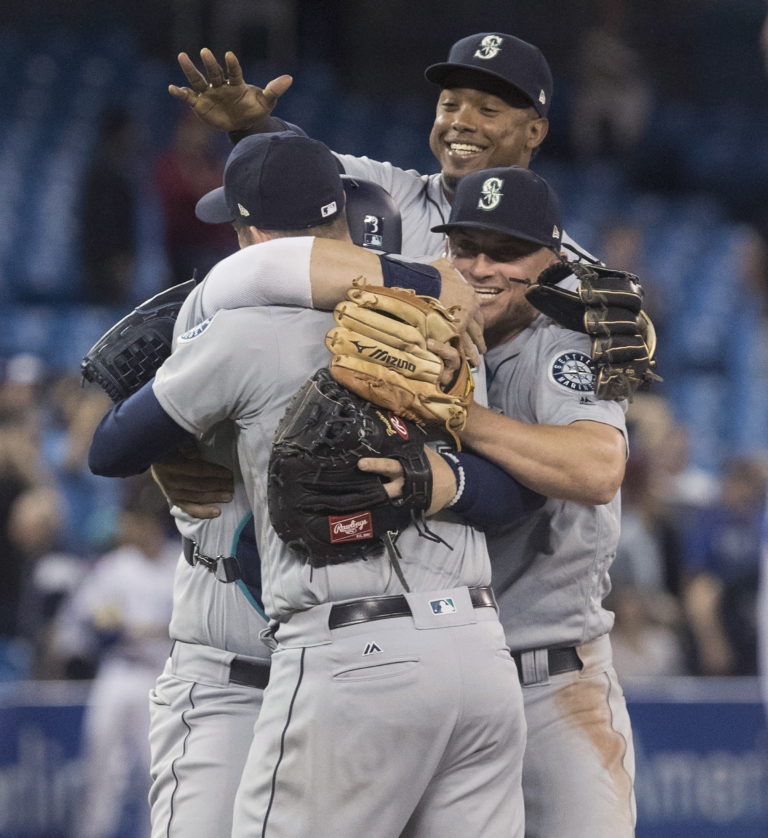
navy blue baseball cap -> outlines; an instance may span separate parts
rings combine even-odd
[[[338,164],[335,157],[322,142],[290,132],[277,132],[247,136],[237,143],[230,154],[224,169],[224,185],[204,195],[197,203],[195,213],[200,220],[211,223],[230,222],[237,219],[249,225],[268,230],[295,230],[317,226],[331,221],[344,211],[345,198]]]
[[[425,75],[428,80],[444,87],[451,73],[460,70],[478,71],[496,82],[500,81],[522,93],[541,116],[546,118],[549,109],[553,86],[552,73],[546,60],[538,48],[516,37],[501,33],[479,33],[460,40],[451,47],[447,62],[434,64],[426,69]],[[489,90],[494,93],[503,93],[503,87]]]
[[[497,232],[559,251],[561,244],[562,225],[558,197],[545,180],[527,168],[512,166],[482,170],[465,175],[458,183],[448,222],[432,228],[433,232],[450,232],[457,228],[472,228]]]

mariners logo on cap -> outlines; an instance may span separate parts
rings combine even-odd
[[[559,385],[575,392],[589,392],[594,390],[594,368],[591,358],[583,352],[577,351],[569,351],[558,355],[553,361],[549,372],[552,380]]]
[[[502,38],[497,35],[487,35],[481,40],[480,45],[474,54],[474,57],[485,59],[490,59],[496,56],[501,51]]]
[[[479,209],[490,211],[497,207],[503,195],[501,189],[504,181],[500,178],[492,177],[485,180],[481,187],[481,195],[477,205]]]

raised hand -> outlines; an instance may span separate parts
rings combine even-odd
[[[290,75],[282,75],[272,80],[263,89],[245,82],[239,61],[233,52],[227,51],[224,56],[225,68],[220,65],[209,48],[203,48],[200,52],[202,71],[197,68],[186,52],[178,55],[179,64],[189,83],[190,87],[180,87],[172,84],[167,88],[171,95],[187,103],[204,122],[215,129],[229,132],[238,131],[257,133],[268,129],[268,120],[279,98],[290,86],[293,80]]]

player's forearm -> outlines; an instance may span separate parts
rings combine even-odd
[[[519,518],[529,514],[543,505],[547,498],[522,485],[505,470],[486,458],[464,452],[443,452],[441,456],[453,472],[455,491],[445,505],[474,527],[485,529],[510,524]]]
[[[590,505],[598,505],[610,502],[620,487],[624,472],[625,452],[623,436],[615,428],[595,422],[576,422],[566,426],[529,424],[513,420],[475,404],[470,409],[467,425],[461,436],[463,444],[502,467],[525,486],[545,496]]]
[[[393,287],[397,286],[413,290],[417,293],[440,298],[442,287],[441,271],[429,265],[407,261],[388,255],[382,256],[344,241],[315,238],[310,263],[310,277],[312,292],[313,307],[320,309],[333,309],[337,303],[343,300],[354,279],[363,277],[368,285]]]
[[[310,262],[310,278],[313,308],[329,310],[333,309],[337,303],[344,299],[346,292],[357,277],[363,276],[370,285],[383,285],[383,277],[380,261],[377,254],[344,241],[314,238]]]
[[[200,301],[203,316],[207,317],[222,309],[270,305],[282,305],[331,310],[343,299],[356,278],[363,276],[370,285],[399,285],[438,298],[442,290],[442,275],[439,270],[423,264],[382,261],[378,255],[346,241],[305,237],[291,237],[271,240],[244,248],[223,260],[211,270],[201,291]]]

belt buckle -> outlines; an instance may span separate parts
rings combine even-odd
[[[193,563],[202,565],[209,570],[215,571],[218,563],[220,559],[225,558],[221,555],[217,556],[214,558],[201,553],[197,544],[195,542],[193,553]]]

